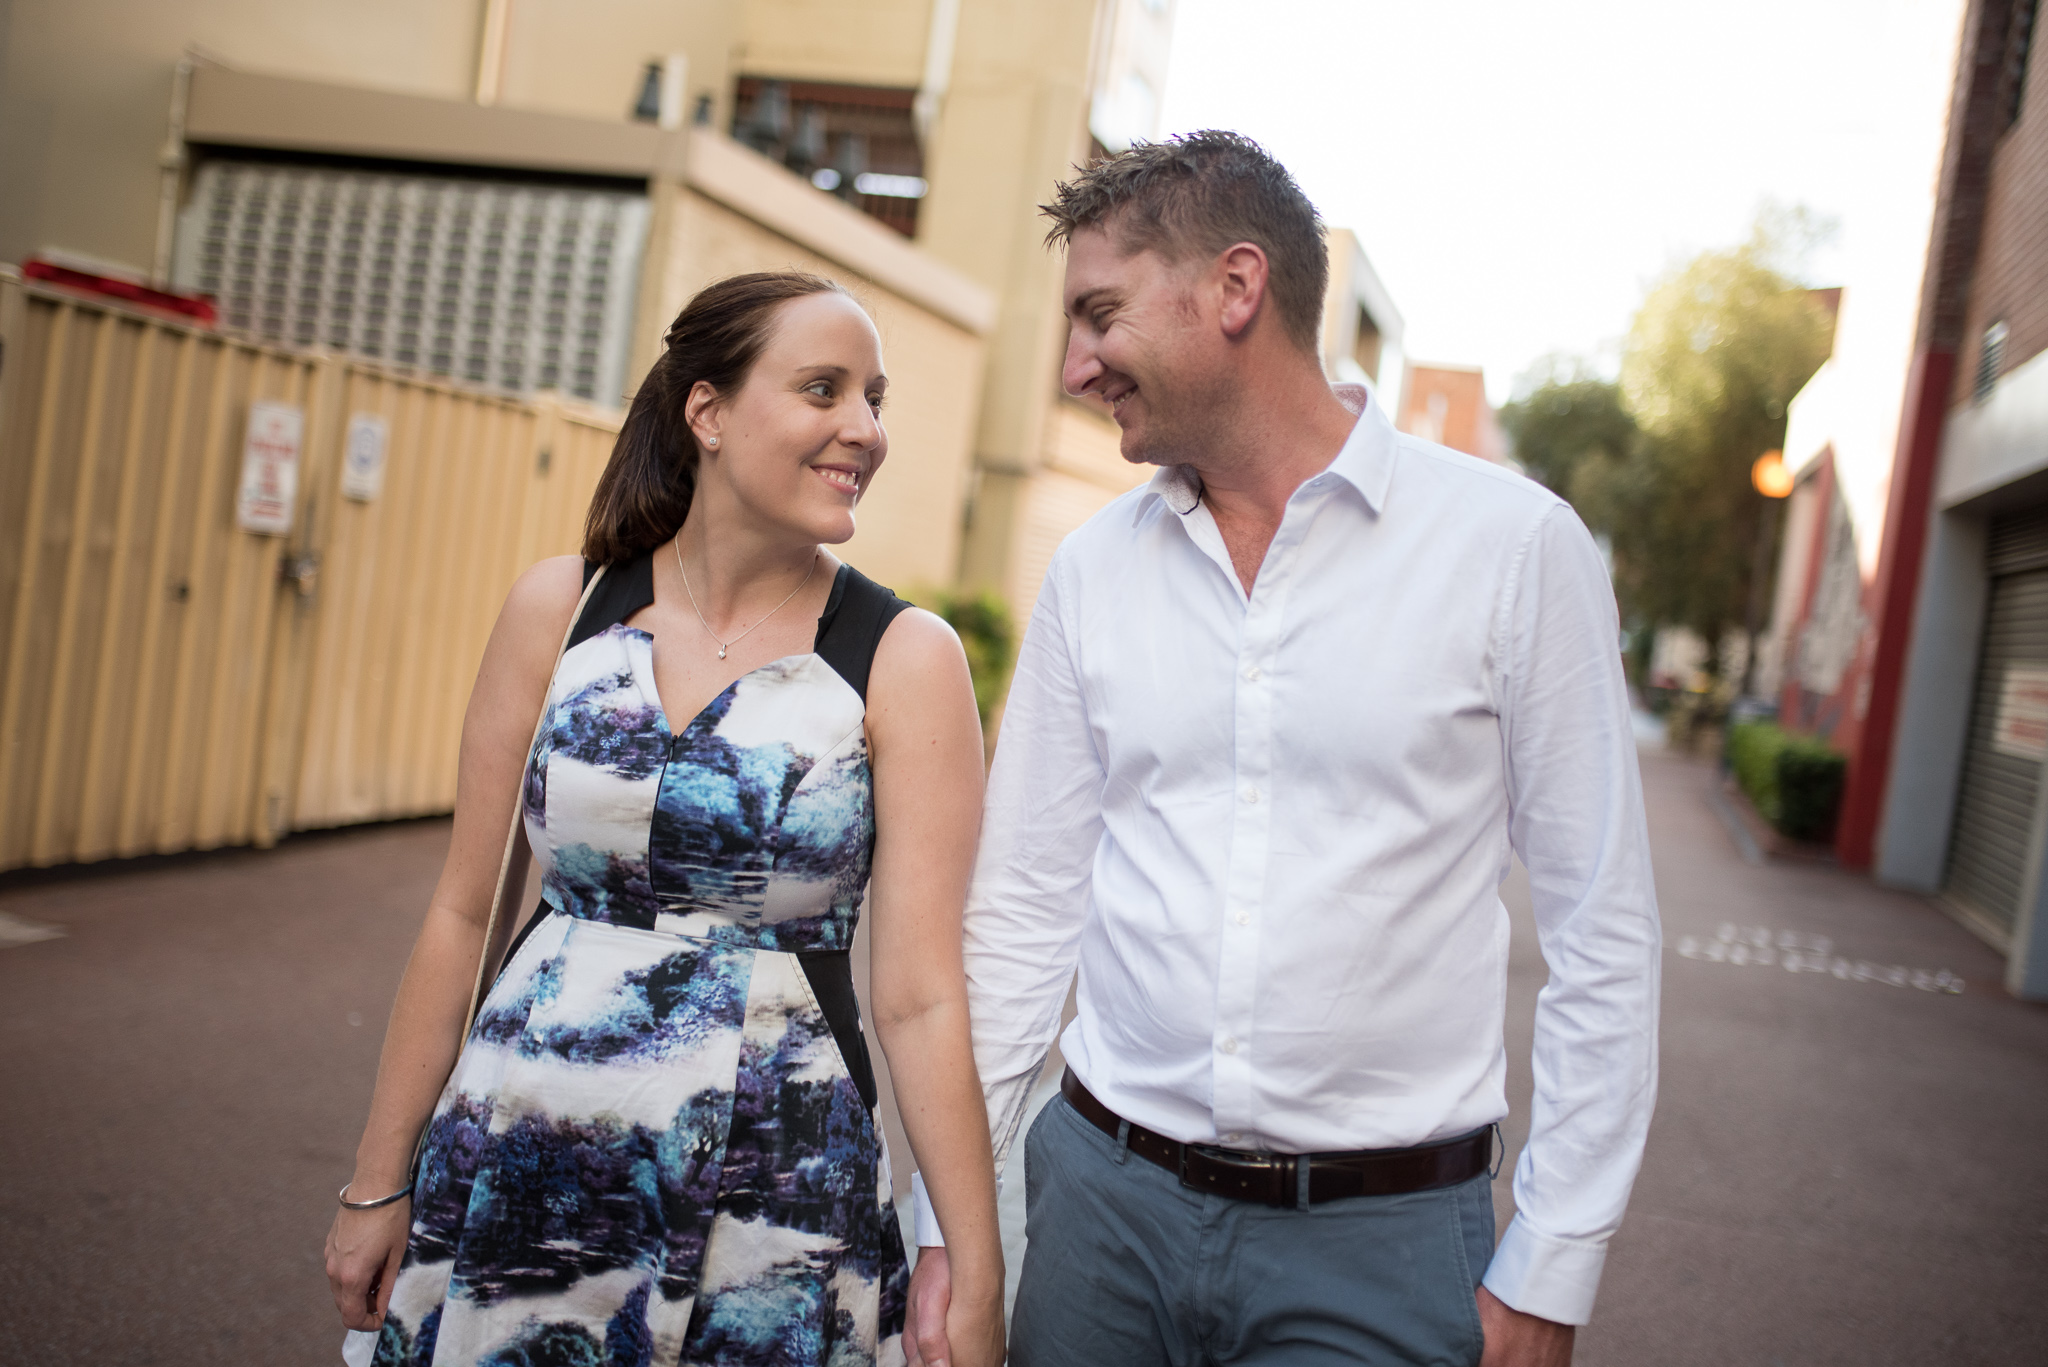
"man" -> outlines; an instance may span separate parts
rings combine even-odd
[[[1655,1094],[1659,934],[1611,586],[1594,543],[1567,504],[1527,479],[1394,431],[1377,401],[1327,384],[1316,356],[1327,267],[1318,217],[1286,170],[1244,137],[1211,131],[1119,154],[1080,173],[1045,209],[1067,251],[1065,388],[1109,403],[1128,459],[1162,468],[1065,540],[1050,566],[1020,654],[994,765],[965,934],[975,1042],[1000,1164],[1014,1136],[1078,963],[1078,1014],[1061,1041],[1070,1070],[1027,1138],[1028,1241],[1010,1349],[1018,1367],[1351,1363],[1567,1364],[1636,1172]],[[1525,863],[1550,980],[1538,1000],[1531,1134],[1514,1173],[1517,1214],[1495,1250],[1490,1192],[1492,1127],[1505,1113],[1502,1030],[1509,924],[1497,890],[1513,853]],[[912,1280],[912,1363],[944,1361],[944,1249],[926,1247]],[[920,1201],[919,1244],[940,1242]]]

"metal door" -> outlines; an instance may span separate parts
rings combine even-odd
[[[2042,698],[2048,695],[2048,508],[1994,521],[1990,530],[1989,563],[1991,590],[1945,882],[1947,895],[2001,934],[2009,934],[2015,922],[2032,835],[2044,753]]]

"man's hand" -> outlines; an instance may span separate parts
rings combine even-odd
[[[1477,1290],[1477,1306],[1484,1339],[1481,1367],[1570,1367],[1576,1328],[1512,1309],[1482,1286]],[[913,1306],[916,1285],[913,1279]]]
[[[909,1285],[906,1320],[903,1342],[908,1367],[950,1367],[951,1353],[946,1330],[946,1322],[951,1299],[951,1276],[946,1250],[943,1246],[920,1247]]]

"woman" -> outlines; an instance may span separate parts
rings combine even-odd
[[[485,653],[465,722],[451,852],[399,990],[355,1170],[327,1244],[327,1271],[346,1326],[375,1333],[379,1367],[467,1364],[900,1363],[907,1277],[847,957],[864,892],[870,895],[875,1029],[892,1065],[902,1117],[948,1240],[957,1294],[946,1324],[955,1367],[1000,1361],[1002,1272],[987,1125],[968,1035],[959,921],[981,806],[981,737],[963,650],[944,622],[907,606],[833,557],[886,454],[880,341],[866,313],[832,281],[787,272],[740,276],[709,286],[685,307],[633,403],[590,509],[584,554],[536,564],[512,588]],[[460,1054],[457,1048],[515,801],[546,899],[516,940]],[[416,1181],[407,1174],[425,1124]]]

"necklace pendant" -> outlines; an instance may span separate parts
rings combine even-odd
[[[727,650],[725,647],[721,647],[718,653],[718,658],[722,660],[726,658]]]

